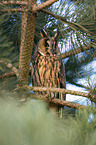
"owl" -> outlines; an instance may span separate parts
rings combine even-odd
[[[58,47],[59,33],[56,33],[53,38],[48,36],[46,31],[42,29],[40,34],[42,38],[39,41],[37,45],[37,47],[34,52],[32,60],[32,86],[45,87],[62,88],[66,88],[65,68],[63,63],[62,58],[60,54],[60,51]],[[66,98],[64,94],[49,92],[41,92],[47,97],[51,99],[56,98],[62,99],[65,100],[65,98]]]

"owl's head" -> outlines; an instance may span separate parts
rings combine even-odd
[[[46,55],[50,56],[51,55],[57,54],[58,56],[59,52],[58,46],[59,34],[57,33],[53,36],[55,37],[50,37],[48,36],[46,31],[43,29],[42,28],[40,35],[41,33],[42,39],[41,38],[38,44],[38,51],[41,55],[45,56]]]

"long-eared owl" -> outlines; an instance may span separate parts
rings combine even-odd
[[[58,47],[59,33],[57,33],[53,36],[55,37],[49,37],[45,31],[46,30],[41,30],[41,34],[42,38],[40,40],[37,45],[37,47],[34,52],[32,60],[32,85],[35,86],[45,87],[62,88],[66,88],[66,84],[65,71],[64,65],[61,57],[60,52]],[[56,93],[50,92],[52,93],[46,92],[46,96],[52,99],[53,98],[61,98],[65,100],[65,95],[61,95],[60,93]]]

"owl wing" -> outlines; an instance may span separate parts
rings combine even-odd
[[[63,63],[62,59],[60,59],[60,70],[59,74],[60,82],[60,88],[66,88],[66,82],[65,71],[65,67]]]
[[[60,88],[62,88],[66,89],[66,80],[65,71],[65,67],[63,63],[62,59],[60,59],[60,69],[59,74],[60,84]],[[63,100],[66,100],[66,94],[63,94],[62,98],[63,96]]]
[[[36,47],[36,48],[33,55],[32,59],[32,63],[31,76],[32,84],[33,86],[37,86],[40,85],[40,80],[38,70],[38,65],[37,67],[38,61],[39,56],[40,58],[40,54],[38,52],[38,47]]]

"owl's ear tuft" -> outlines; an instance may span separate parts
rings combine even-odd
[[[42,28],[40,32],[41,36],[41,37],[45,38],[43,37],[48,37],[47,32],[43,29]]]

